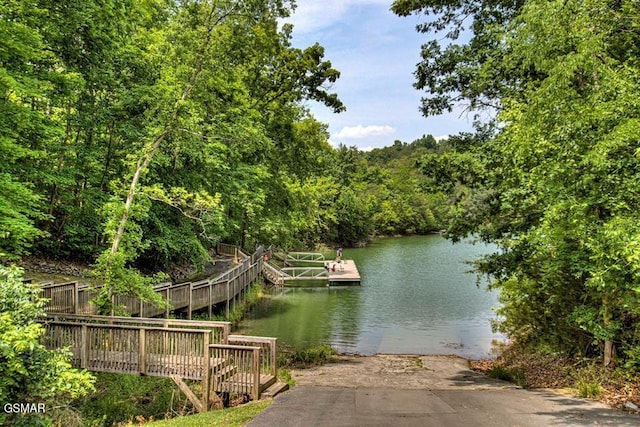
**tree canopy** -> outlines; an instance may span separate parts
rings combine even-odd
[[[420,171],[420,155],[437,152],[437,142],[429,135],[409,144],[397,141],[393,148],[363,153],[354,148],[330,146],[327,125],[318,122],[304,107],[305,101],[316,100],[337,114],[346,108],[331,87],[340,76],[319,44],[301,48],[291,45],[292,26],[279,24],[293,9],[293,2],[268,0],[176,1],[171,0],[58,2],[45,0],[7,1],[0,8],[0,76],[0,152],[5,160],[0,167],[0,259],[14,259],[29,253],[90,262],[103,283],[97,302],[102,312],[112,312],[113,294],[134,292],[140,297],[160,303],[148,285],[164,276],[150,275],[183,264],[204,265],[218,240],[250,247],[257,244],[274,244],[285,247],[311,247],[318,244],[359,245],[377,234],[425,233],[443,228],[444,196]]]
[[[554,1],[484,2],[397,1],[392,8],[399,14],[417,13],[436,14],[421,30],[449,30],[451,38],[460,34],[454,30],[469,22],[470,41],[440,50],[435,41],[425,45],[424,59],[416,71],[419,87],[427,90],[424,114],[436,113],[466,99],[473,108],[488,104],[497,109],[494,136],[486,138],[479,149],[469,150],[484,170],[467,195],[460,199],[448,233],[454,238],[471,235],[499,244],[501,251],[478,262],[479,271],[494,276],[493,287],[501,289],[500,329],[520,341],[547,345],[554,349],[580,354],[600,354],[609,366],[619,357],[630,367],[640,367],[639,351],[640,289],[638,255],[638,151],[640,147],[638,90],[640,31],[640,14],[635,1]],[[457,165],[454,169],[460,174],[467,166]]]

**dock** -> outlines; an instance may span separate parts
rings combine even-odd
[[[323,254],[310,252],[300,252],[278,253],[274,252],[273,257],[280,261],[280,265],[270,262],[265,262],[263,266],[263,276],[270,282],[277,285],[284,285],[298,281],[321,281],[331,285],[347,285],[360,284],[361,280],[360,274],[354,260],[345,259],[340,262],[332,260],[326,260]]]
[[[348,283],[355,283],[355,282],[359,283],[361,280],[359,272],[355,263],[353,260],[343,260],[341,264],[336,263],[336,271],[330,270],[328,276],[329,284]],[[329,265],[332,266],[334,262],[330,262]]]

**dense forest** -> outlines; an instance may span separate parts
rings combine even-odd
[[[443,197],[419,171],[420,150],[435,150],[435,141],[406,143],[396,142],[393,148],[364,153],[348,147],[331,148],[326,126],[316,121],[303,106],[303,100],[318,100],[337,113],[346,108],[329,87],[339,76],[318,44],[302,49],[291,47],[291,26],[278,27],[278,19],[289,14],[290,4],[281,1],[175,2],[157,0],[114,2],[7,2],[0,9],[3,39],[0,120],[2,142],[0,251],[9,259],[29,253],[94,262],[103,251],[122,252],[128,262],[157,271],[184,262],[202,264],[210,247],[221,240],[249,247],[261,242],[286,247],[310,247],[320,243],[352,245],[367,241],[374,234],[424,233],[442,228]]]
[[[69,0],[5,0],[0,5],[0,261],[6,265],[30,254],[49,258],[78,260],[92,264],[105,283],[101,307],[107,310],[112,292],[136,291],[144,296],[149,280],[138,271],[159,272],[180,264],[203,265],[217,241],[252,247],[257,244],[309,248],[319,245],[362,245],[376,235],[415,234],[444,230],[453,241],[472,236],[497,246],[499,251],[476,262],[478,272],[492,277],[491,287],[500,290],[501,320],[495,326],[514,340],[551,352],[601,358],[606,366],[623,366],[634,375],[640,370],[640,10],[635,0],[396,0],[391,9],[400,16],[416,14],[425,18],[418,30],[426,35],[414,87],[424,92],[422,112],[433,116],[460,106],[481,113],[475,131],[437,142],[431,135],[367,152],[329,144],[327,128],[306,110],[305,101],[318,101],[337,114],[347,108],[330,87],[340,76],[318,44],[300,49],[291,44],[291,26],[278,23],[293,10],[293,0]],[[0,397],[57,399],[74,397],[91,388],[89,378],[68,369],[61,355],[54,370],[44,349],[35,345],[39,332],[32,319],[43,310],[14,268],[0,268],[0,332],[4,347],[0,360],[10,361],[16,372],[3,372]],[[24,354],[36,355],[26,366]]]

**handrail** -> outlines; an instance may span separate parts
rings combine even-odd
[[[267,262],[263,262],[262,269],[263,274],[268,280],[277,285],[284,285],[285,276],[283,272],[279,269],[275,267]]]
[[[116,316],[88,315],[73,314],[49,314],[45,321],[62,322],[82,322],[86,323],[99,322],[99,324],[146,326],[156,326],[168,329],[173,328],[207,329],[212,331],[211,343],[220,343],[227,344],[231,329],[231,322],[219,321],[200,321],[176,319],[148,318]]]
[[[253,400],[258,400],[260,396],[260,347],[237,345],[231,345],[213,344],[209,346],[209,359],[215,361],[221,361],[233,360],[232,366],[221,363],[212,363],[210,374],[211,389],[216,392],[239,393],[249,394]]]
[[[262,267],[263,259],[258,254],[259,248],[254,254],[250,255],[233,245],[219,244],[226,250],[233,248],[235,255],[241,260],[238,265],[227,271],[210,278],[196,282],[185,282],[174,284],[170,282],[164,282],[154,286],[154,291],[160,294],[167,303],[175,309],[186,309],[190,318],[192,309],[197,309],[213,305],[222,302],[235,298],[246,289],[255,278]],[[41,287],[43,296],[49,300],[49,304],[44,308],[47,313],[85,314],[94,314],[96,306],[88,304],[95,296],[97,286],[90,286],[76,282],[57,284],[51,284]],[[133,296],[115,296],[114,301],[117,305],[122,305],[132,314],[136,314],[141,317],[150,317],[161,315],[168,317],[168,310],[158,308]],[[241,277],[240,284],[236,281]],[[231,281],[233,286],[228,286]]]
[[[286,254],[286,259],[290,261],[297,261],[301,262],[306,261],[316,261],[325,262],[325,257],[322,253],[316,252],[290,252]]]
[[[268,373],[275,377],[277,376],[277,338],[271,337],[248,336],[242,335],[230,335],[228,339],[229,345],[237,345],[259,347],[260,349],[260,362],[261,372]]]
[[[285,278],[292,279],[319,278],[323,278],[328,277],[328,272],[326,268],[322,267],[285,267],[280,270],[286,275]]]
[[[183,378],[202,380],[207,372],[205,354],[210,342],[210,331],[201,329],[171,328],[100,324],[90,324],[74,322],[63,322],[50,321],[43,324],[48,333],[44,337],[46,347],[53,348],[71,347],[73,366],[94,371],[105,372],[135,373],[153,376],[164,376],[177,375]]]

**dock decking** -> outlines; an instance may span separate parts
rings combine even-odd
[[[335,283],[360,282],[361,278],[359,272],[355,263],[353,260],[343,260],[342,263],[336,263],[336,271],[333,271],[332,266],[335,263],[331,262],[329,263],[330,269],[328,277],[329,284]]]

